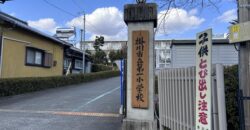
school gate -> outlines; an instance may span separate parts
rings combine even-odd
[[[187,68],[165,69],[160,70],[158,74],[159,94],[159,114],[160,126],[161,130],[166,130],[168,127],[172,130],[195,130],[195,104],[196,98],[195,100],[196,90],[196,72],[195,67],[191,67]],[[219,64],[213,66],[212,73],[212,125],[212,130],[227,130],[226,119],[225,101],[224,84],[224,79],[223,66]]]

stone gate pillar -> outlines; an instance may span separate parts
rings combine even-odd
[[[157,26],[157,5],[154,3],[150,3],[138,2],[138,4],[129,4],[125,5],[124,14],[124,20],[128,27],[128,40],[127,71],[127,117],[123,121],[123,130],[156,130],[157,124],[154,115],[154,78],[155,74],[154,45],[154,30]]]

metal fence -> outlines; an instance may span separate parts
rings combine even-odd
[[[159,94],[159,115],[161,130],[168,128],[172,130],[195,130],[195,99],[196,91],[195,87],[196,82],[195,78],[196,74],[195,71],[195,67],[188,68],[168,69],[160,70],[158,74]],[[213,117],[213,130],[227,130],[226,121],[225,99],[224,86],[224,80],[223,65],[216,65],[216,67],[214,66],[212,79],[213,79],[212,83],[213,85],[212,89],[212,93],[213,111],[212,109]],[[217,104],[219,100],[220,104]]]

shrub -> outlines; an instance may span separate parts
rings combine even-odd
[[[108,66],[100,64],[94,64],[93,63],[91,72],[98,72],[105,71],[109,71],[113,70],[113,67],[112,66]]]
[[[112,77],[117,76],[119,75],[119,71],[105,71],[101,72],[85,74],[81,74],[65,76],[46,77],[22,78],[16,78],[4,79],[0,79],[0,96],[7,96],[20,94],[30,92],[42,90],[50,88],[54,88],[59,87],[76,84],[92,81],[100,79],[108,78]]]
[[[236,66],[228,67],[226,67],[224,71],[225,81],[225,82],[226,106],[228,129],[229,130],[238,130],[239,128],[239,115],[238,110],[237,97],[238,85],[239,87],[238,80],[238,66],[234,65]]]

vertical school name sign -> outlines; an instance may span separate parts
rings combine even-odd
[[[195,113],[196,119],[196,130],[212,130],[212,106],[211,93],[212,89],[211,78],[211,67],[212,43],[212,29],[210,29],[203,32],[197,34],[196,43],[196,115]]]
[[[133,39],[132,46],[132,106],[133,108],[146,109],[148,108],[148,93],[149,69],[149,31],[133,31],[132,36],[132,41]]]

